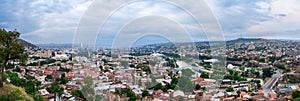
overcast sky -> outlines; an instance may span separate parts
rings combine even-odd
[[[219,22],[226,40],[229,40],[237,38],[241,35],[244,37],[252,37],[274,39],[300,39],[300,0],[206,0],[206,2]],[[92,0],[1,0],[0,7],[0,27],[11,30],[16,29],[22,33],[21,38],[26,40],[35,44],[56,43],[72,43],[75,31],[80,20],[88,8],[94,1]],[[207,39],[202,30],[193,26],[196,22],[192,18],[192,17],[177,7],[165,4],[153,2],[144,2],[137,4],[129,5],[115,12],[102,30],[105,32],[97,37],[97,42],[111,42],[107,39],[112,39],[116,36],[115,29],[122,28],[121,23],[126,23],[129,17],[135,16],[136,18],[147,15],[154,15],[174,17],[172,20],[178,23],[191,34],[192,41],[202,41]],[[155,26],[162,25],[160,26],[171,24],[171,22],[161,23],[157,24],[158,21],[152,21],[157,23],[155,24],[151,24],[145,22],[141,21],[126,27],[126,28],[123,32],[135,34],[141,32],[145,33],[150,29],[156,28]],[[152,39],[157,37],[151,36],[147,38],[135,39],[139,41],[144,42],[142,39],[150,40],[150,42],[160,42]],[[179,33],[180,31],[170,28],[166,31],[162,31],[160,32],[173,33]],[[141,24],[147,24],[146,28],[140,28],[137,31],[134,26],[137,25],[141,26]],[[100,7],[99,10],[95,10],[95,13],[101,13],[105,7],[109,7],[109,5]],[[104,4],[107,2],[118,2],[118,0],[111,1],[109,0],[102,0]],[[157,40],[166,40],[166,38],[157,38]],[[206,17],[204,13],[202,17]],[[209,21],[205,23],[210,23]]]

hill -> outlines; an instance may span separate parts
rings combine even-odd
[[[18,39],[19,42],[23,43],[25,47],[29,47],[36,48],[39,47],[35,45],[26,41],[22,39]]]
[[[270,41],[272,40],[269,40],[261,38],[237,38],[239,39],[231,40],[226,42],[227,44],[234,43],[238,43],[239,42],[244,43],[255,42],[257,43]]]
[[[264,41],[267,39],[259,38],[237,38],[239,39],[230,40],[226,42],[245,42],[258,41]]]
[[[272,42],[281,41],[279,40],[272,40],[260,38],[237,38],[239,39],[229,40],[224,42],[228,45],[238,43],[248,43],[253,42],[257,43],[268,42]],[[207,41],[202,41],[198,42],[192,42],[176,43],[177,44],[184,45],[188,45],[197,44],[195,45],[204,44],[208,44],[211,42]],[[167,43],[161,43],[146,45],[143,47],[148,46],[167,46],[174,45],[174,43],[169,42]]]
[[[0,101],[34,101],[34,99],[28,95],[27,94],[23,88],[18,87],[11,84],[8,84],[4,83],[3,88],[0,88]]]

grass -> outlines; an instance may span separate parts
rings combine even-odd
[[[31,96],[27,95],[27,94],[23,88],[18,87],[11,84],[7,84],[5,82],[2,88],[0,88],[0,101],[34,101],[34,100]]]

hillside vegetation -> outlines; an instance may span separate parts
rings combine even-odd
[[[0,101],[34,101],[34,99],[28,95],[27,94],[23,88],[18,87],[11,84],[8,84],[4,83],[3,88],[0,88]]]

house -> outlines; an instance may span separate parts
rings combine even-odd
[[[38,90],[39,93],[43,96],[50,94],[46,89],[45,89]]]

